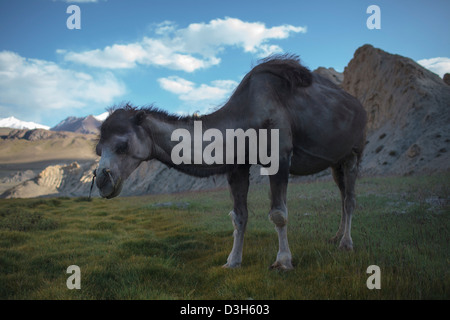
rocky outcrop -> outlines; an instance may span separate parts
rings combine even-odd
[[[88,195],[89,190],[88,177],[90,168],[97,165],[94,163],[89,163],[83,166],[79,165],[76,161],[68,165],[53,165],[46,168],[33,178],[25,181],[6,191],[0,196],[0,198],[31,198],[43,196],[75,196]]]
[[[342,84],[344,77],[343,73],[337,72],[334,68],[330,68],[320,67],[316,69],[313,72],[321,75],[325,77],[331,81],[335,84],[341,87],[342,87]]]
[[[439,76],[424,68],[409,58],[385,52],[370,45],[364,45],[356,51],[353,58],[345,69],[344,74],[343,88],[361,101],[368,114],[367,142],[362,167],[363,172],[370,174],[406,174],[450,169],[449,153],[450,143],[450,88]]]

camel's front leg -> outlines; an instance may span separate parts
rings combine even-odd
[[[249,170],[250,166],[243,165],[238,167],[227,175],[229,185],[234,204],[234,209],[230,213],[230,214],[234,228],[234,234],[233,232],[234,240],[232,250],[228,257],[227,262],[223,267],[230,268],[238,267],[241,265],[244,239],[244,235],[247,223],[248,216],[247,205],[247,197],[249,185]]]
[[[279,170],[277,174],[270,176],[271,202],[271,209],[269,213],[269,218],[274,224],[278,234],[279,244],[279,249],[275,263],[272,264],[271,268],[274,269],[288,270],[293,269],[291,252],[290,251],[287,236],[287,230],[288,212],[286,204],[286,196],[289,173],[289,160],[281,161],[280,162]]]

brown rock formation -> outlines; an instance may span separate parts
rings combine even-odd
[[[370,45],[365,45],[356,50],[353,58],[345,69],[344,74],[343,88],[360,100],[368,112],[368,129],[367,142],[362,169],[367,173],[376,174],[392,173],[397,174],[406,174],[416,172],[446,170],[450,169],[450,163],[447,151],[450,146],[450,87],[438,76],[410,59],[399,55],[391,54]]]

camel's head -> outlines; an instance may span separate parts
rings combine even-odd
[[[152,141],[141,125],[145,115],[144,111],[132,112],[125,109],[116,109],[103,123],[100,130],[100,138],[96,148],[96,153],[101,157],[98,168],[96,172],[97,177],[96,184],[99,189],[101,196],[108,199],[118,196],[122,189],[124,182],[139,165],[143,161],[150,159],[151,153]]]

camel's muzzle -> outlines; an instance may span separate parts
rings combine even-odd
[[[115,197],[119,195],[122,189],[122,181],[120,177],[114,177],[114,175],[110,169],[103,168],[96,171],[96,175],[97,177],[96,184],[100,192],[100,195],[104,198],[110,199]]]

